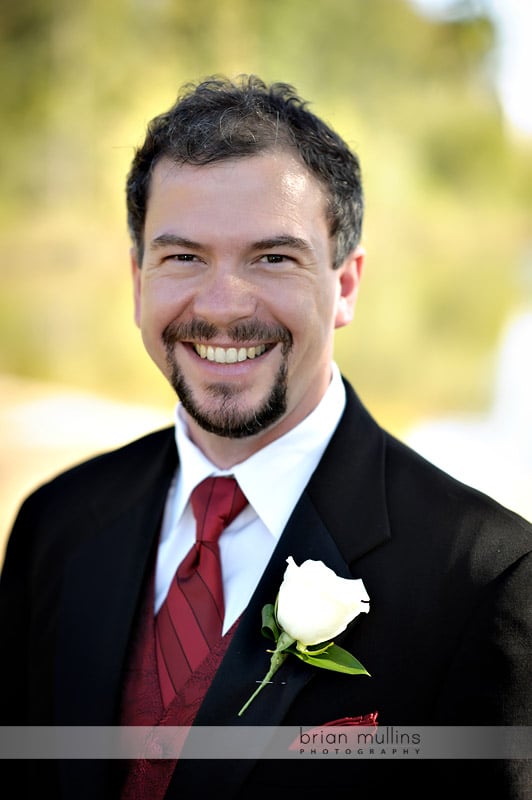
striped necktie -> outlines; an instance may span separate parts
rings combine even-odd
[[[230,477],[210,477],[199,484],[192,493],[191,502],[196,522],[196,542],[177,569],[166,598],[157,615],[155,623],[156,645],[159,679],[164,705],[168,705],[193,672],[197,669],[222,636],[224,613],[223,587],[218,539],[222,532],[247,504],[247,500],[240,489],[235,479]]]

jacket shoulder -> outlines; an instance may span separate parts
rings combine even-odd
[[[532,551],[532,523],[486,494],[458,480],[430,462],[407,445],[387,435],[387,455],[389,512],[394,532],[407,530],[417,537],[419,549],[429,543],[431,550],[442,558],[445,552],[452,552],[455,560],[469,563],[477,578],[491,579]]]
[[[166,462],[167,468],[177,463],[177,454],[174,436],[174,430],[171,426],[150,433],[112,450],[97,454],[60,472],[34,489],[26,498],[20,507],[22,512],[26,509],[53,505],[57,502],[75,505],[77,498],[86,498],[88,494],[97,497],[103,495],[110,495],[129,484],[133,491],[141,479],[150,481],[150,474],[157,475]]]

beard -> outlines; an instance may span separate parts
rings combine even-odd
[[[170,382],[186,411],[197,424],[206,431],[222,437],[234,439],[249,437],[259,433],[280,419],[285,413],[287,406],[287,382],[288,369],[287,358],[292,346],[292,337],[288,329],[278,326],[272,327],[257,323],[243,323],[234,326],[226,331],[235,345],[248,341],[259,341],[278,342],[282,344],[282,362],[275,376],[270,392],[257,408],[242,409],[239,404],[239,388],[231,383],[217,382],[210,385],[207,390],[210,397],[217,401],[217,407],[204,411],[196,400],[193,392],[175,358],[175,342],[180,341],[208,341],[217,335],[218,329],[214,326],[201,321],[193,321],[185,324],[171,323],[163,333]]]

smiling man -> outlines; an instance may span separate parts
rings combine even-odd
[[[151,744],[135,759],[60,758],[13,762],[19,797],[51,796],[68,800],[156,800],[216,795],[220,800],[287,793],[320,800],[331,793],[383,798],[391,785],[404,786],[410,799],[449,797],[472,781],[477,794],[505,800],[526,800],[531,767],[513,733],[531,723],[530,526],[525,520],[439,470],[379,427],[333,361],[334,332],[353,319],[365,256],[361,243],[363,199],[359,160],[342,139],[285,84],[268,85],[252,75],[234,81],[217,76],[184,88],[173,107],[151,122],[126,179],[135,316],[145,349],[177,394],[175,425],[66,471],[31,494],[21,507],[10,537],[0,584],[0,633],[5,655],[0,661],[0,725],[13,726],[148,727]],[[225,744],[243,727],[260,728],[328,731],[334,722],[348,728],[406,726],[419,742],[423,730],[476,731],[475,745],[449,759],[437,751],[430,759],[329,757],[291,758],[290,741],[274,761],[243,750],[241,758],[203,758],[188,738],[183,753],[164,757],[161,733],[170,726],[195,732],[223,726]],[[490,748],[491,760],[478,745],[487,726],[506,732],[506,748]],[[299,577],[287,608],[274,607],[288,565]],[[272,648],[262,631],[276,639],[275,669],[268,672]],[[298,586],[314,601],[302,603]]]
[[[364,256],[358,246],[333,270],[334,244],[329,231],[326,190],[287,146],[245,158],[233,158],[205,166],[175,164],[165,155],[153,169],[141,257],[134,246],[132,254],[137,319],[148,352],[173,385],[187,413],[190,437],[217,466],[232,467],[300,423],[320,402],[330,382],[334,329],[350,322]]]

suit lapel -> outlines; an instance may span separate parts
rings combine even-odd
[[[308,485],[307,489],[310,499],[338,547],[347,564],[351,564],[373,549],[391,539],[386,496],[386,435],[366,410],[349,384],[345,383],[347,399],[346,409],[335,434]]]

